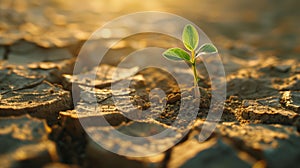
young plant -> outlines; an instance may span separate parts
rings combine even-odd
[[[189,53],[184,50],[180,48],[171,48],[166,50],[163,54],[163,56],[170,60],[181,61],[183,60],[188,62],[191,66],[193,72],[194,78],[194,83],[195,87],[196,87],[199,81],[198,75],[197,74],[196,63],[196,59],[199,55],[206,54],[210,54],[217,53],[218,51],[216,47],[212,44],[208,43],[201,45],[198,50],[199,40],[199,36],[197,31],[195,27],[189,24],[184,27],[184,29],[182,35],[182,41],[185,47],[189,52]]]

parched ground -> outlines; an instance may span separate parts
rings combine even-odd
[[[0,167],[155,167],[159,168],[188,167],[253,167],[257,168],[272,167],[298,167],[300,154],[300,44],[299,3],[291,0],[283,1],[240,2],[233,0],[221,1],[200,1],[176,2],[167,0],[146,2],[130,1],[91,1],[87,2],[75,1],[8,1],[0,1]],[[156,134],[166,129],[175,129],[173,124],[179,114],[181,98],[193,103],[194,98],[190,96],[191,88],[180,89],[173,77],[167,72],[154,68],[145,69],[132,77],[127,76],[134,68],[120,69],[118,80],[111,77],[119,60],[132,52],[145,47],[157,46],[167,48],[173,46],[181,45],[178,41],[158,34],[141,34],[126,38],[111,48],[104,60],[105,64],[95,67],[82,67],[81,74],[72,74],[78,52],[91,33],[106,22],[120,15],[143,10],[157,10],[178,14],[191,20],[204,30],[218,48],[225,69],[226,77],[227,93],[222,116],[219,121],[207,121],[218,125],[211,136],[203,142],[199,142],[199,136],[211,104],[211,82],[204,65],[200,62],[198,66],[201,80],[199,86],[201,96],[199,110],[195,122],[188,123],[189,113],[193,108],[187,105],[177,124],[181,129],[154,144],[135,145],[131,142],[124,143],[121,138],[111,138],[113,128],[121,132],[132,136],[145,137]],[[166,147],[185,131],[189,131],[181,141],[167,151],[148,157],[124,157],[108,151],[95,143],[95,139],[110,145],[111,149],[130,154],[135,153],[153,152],[160,148]],[[121,80],[130,80],[130,87],[112,91],[110,85]],[[112,34],[106,40],[107,44],[112,40],[128,30],[111,30]],[[166,94],[165,99],[149,92],[155,88],[161,88]],[[90,81],[88,77],[97,70],[96,81]],[[179,67],[175,70],[182,76],[187,72]],[[132,105],[138,109],[150,111],[146,114],[133,109]],[[104,125],[104,119],[114,128]],[[72,94],[81,95],[75,99],[72,98]],[[161,108],[160,104],[165,104],[165,108]],[[88,62],[94,60],[80,60]],[[86,132],[93,136],[93,140]],[[83,122],[85,130],[81,127]]]

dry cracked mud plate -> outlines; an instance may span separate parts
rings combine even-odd
[[[44,80],[44,78],[40,76],[36,76],[28,74],[26,70],[20,71],[22,70],[3,69],[5,70],[0,70],[0,75],[1,81],[0,85],[1,89],[0,100],[0,116],[13,116],[25,114],[29,114],[37,117],[51,119],[55,119],[59,111],[66,110],[72,108],[72,102],[70,92],[63,90],[60,86],[52,84]]]
[[[283,167],[297,165],[300,153],[298,149],[299,145],[300,136],[295,127],[278,125],[270,125],[256,124],[242,125],[232,122],[226,122],[218,124],[216,130],[210,139],[202,143],[198,143],[198,136],[201,130],[202,120],[196,124],[194,129],[186,141],[176,146],[172,149],[170,159],[168,162],[167,167],[191,168],[204,166],[205,167],[256,167],[254,166],[263,167]]]
[[[54,61],[58,61],[72,58],[73,57],[71,53],[68,49],[69,48],[54,48],[56,47],[50,48],[43,48],[36,45],[37,44],[27,42],[23,40],[21,40],[8,47],[9,51],[7,57],[8,57],[7,62],[10,64],[18,64],[25,65],[29,63],[38,62],[42,62],[49,61],[47,62]]]
[[[113,83],[119,81],[123,79],[127,79],[129,77],[137,71],[137,67],[129,68],[131,69],[123,68],[118,68],[118,74],[116,74],[115,78],[113,78],[113,74],[114,74],[117,68],[118,67],[110,66],[112,65],[101,64],[100,66],[96,67],[95,66],[92,70],[85,72],[80,72],[80,74],[70,75],[68,74],[64,75],[65,80],[64,87],[66,88],[70,88],[71,90],[71,84],[76,84],[84,86],[93,86],[99,88],[107,87],[111,85]]]
[[[48,139],[49,132],[51,131],[44,120],[42,120],[31,118],[28,114],[23,116],[13,117],[1,117],[0,122],[0,129],[1,127],[0,136],[0,152],[0,162],[1,166],[6,168],[11,167],[41,167],[48,163],[55,162],[59,162],[59,157],[56,150],[56,146],[54,142]]]
[[[298,113],[300,113],[300,92],[298,91],[287,91],[283,92],[281,99],[281,103],[287,108],[293,110]]]
[[[242,118],[250,121],[253,123],[277,124],[289,125],[291,125],[300,117],[299,114],[294,111],[290,110],[280,107],[273,107],[262,105],[258,102],[263,102],[261,98],[260,100],[253,101],[249,100],[245,100],[242,102],[241,113],[240,113]],[[279,105],[279,101],[277,98],[277,102]]]
[[[72,74],[75,60],[73,59],[68,59],[66,60],[59,61],[53,62],[40,62],[32,63],[27,65],[28,70],[34,74],[40,75],[44,77],[45,79],[51,83],[56,83],[61,85],[63,83],[64,79],[63,75],[66,74]]]
[[[173,131],[172,134],[169,134],[165,137],[160,139],[159,137],[150,137],[168,129],[173,129],[168,126],[162,124],[155,121],[139,122],[134,121],[126,124],[122,124],[119,126],[114,128],[106,127],[90,127],[86,130],[93,138],[88,138],[87,153],[87,159],[92,163],[96,163],[104,167],[117,167],[121,166],[128,167],[161,167],[164,165],[165,153],[157,153],[162,149],[167,149],[169,145],[175,143],[178,137],[182,136],[180,132]],[[127,140],[122,136],[117,136],[113,135],[112,129],[114,129],[120,133],[130,136],[139,137],[144,137],[146,141],[140,139],[133,142]],[[110,151],[125,153],[133,156],[131,157],[118,155]],[[149,156],[137,157],[141,154],[144,155],[146,150],[150,154]],[[100,142],[105,145],[107,149],[105,149],[95,142]],[[114,137],[113,139],[110,137]],[[99,156],[101,157],[94,157]]]

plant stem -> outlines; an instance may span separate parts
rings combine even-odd
[[[191,53],[192,67],[193,72],[194,76],[194,86],[196,87],[198,84],[198,78],[196,66],[195,56],[195,52],[194,49]]]

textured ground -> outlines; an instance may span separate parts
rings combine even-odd
[[[78,0],[70,2],[58,1],[8,1],[0,1],[0,162],[3,167],[151,167],[256,167],[298,167],[300,154],[300,45],[299,2],[290,1],[281,1],[241,2],[233,0],[221,1],[201,1],[175,2],[170,0],[145,2],[125,1],[121,4],[116,1],[91,1],[85,4]],[[227,94],[223,115],[214,132],[209,139],[202,143],[198,143],[198,136],[209,109],[211,94],[210,82],[203,64],[199,64],[201,103],[196,122],[187,127],[192,129],[183,140],[171,149],[155,156],[142,158],[124,157],[106,151],[93,142],[82,129],[79,120],[89,123],[86,128],[100,140],[118,146],[120,151],[137,152],[145,150],[155,150],[155,146],[136,146],[129,144],[123,144],[121,139],[110,140],[106,137],[98,136],[99,132],[109,135],[112,130],[104,125],[93,125],[97,119],[104,119],[121,132],[137,136],[148,136],[170,127],[178,114],[180,101],[180,93],[189,95],[190,89],[179,90],[177,84],[169,74],[157,69],[151,68],[144,70],[132,78],[127,78],[126,73],[134,69],[123,69],[121,79],[132,81],[130,88],[114,92],[110,91],[110,84],[118,82],[111,79],[111,73],[115,68],[116,60],[138,49],[150,46],[169,47],[179,42],[157,35],[139,35],[125,39],[112,48],[107,55],[106,64],[99,67],[89,67],[83,70],[83,74],[89,76],[90,69],[98,68],[95,89],[90,88],[90,83],[79,75],[72,75],[75,59],[81,45],[97,27],[119,15],[144,10],[158,10],[179,14],[195,22],[205,31],[220,51],[226,73],[227,85]],[[149,109],[151,103],[166,103],[166,109],[156,108],[152,109],[150,114],[138,116],[130,107],[131,102],[140,109]],[[167,94],[163,100],[149,95],[149,89],[161,87]],[[94,110],[89,104],[94,100],[89,97],[92,91],[96,93],[98,110]],[[73,103],[71,92],[72,84],[77,85],[76,90],[81,96]],[[118,109],[113,103],[112,96],[118,96],[123,110]],[[134,117],[144,117],[142,121],[132,121],[124,116],[124,114]],[[163,146],[174,140],[172,135],[159,144]],[[120,36],[128,30],[118,30],[115,36]],[[180,124],[184,124],[186,118],[182,116]],[[116,37],[110,36],[108,40]]]

